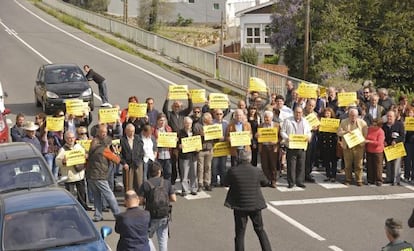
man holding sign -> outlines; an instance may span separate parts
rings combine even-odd
[[[250,123],[246,121],[246,116],[243,111],[244,110],[238,109],[237,109],[234,114],[234,118],[233,120],[228,126],[226,134],[226,139],[231,143],[235,140],[230,137],[230,136],[232,132],[248,132],[250,135],[250,140],[252,136],[252,131]],[[246,142],[246,144],[241,146],[232,146],[230,151],[231,153],[231,166],[237,166],[239,163],[239,158],[238,158],[241,151],[246,151],[250,152],[251,150],[251,142]]]
[[[67,176],[67,180],[65,182],[65,188],[76,197],[79,202],[84,208],[86,210],[92,210],[87,204],[86,199],[85,172],[84,164],[74,165],[68,165],[68,161],[66,155],[66,153],[72,150],[83,150],[83,147],[79,144],[75,143],[75,136],[73,132],[67,131],[64,136],[65,142],[64,146],[60,149],[56,158],[56,163],[60,169],[63,176]]]
[[[363,186],[363,158],[364,154],[365,138],[367,137],[368,129],[366,122],[358,117],[358,112],[357,108],[350,108],[349,113],[349,117],[341,121],[337,134],[340,137],[344,137],[345,140],[341,140],[342,144],[345,166],[345,173],[346,179],[344,184],[349,185],[352,181],[352,171],[354,167],[355,177],[357,186]],[[362,141],[358,137],[354,137],[355,142],[347,141],[346,135],[352,135],[354,130],[359,130],[363,137]],[[353,147],[348,147],[351,145]]]
[[[387,121],[382,127],[385,133],[385,147],[389,146],[393,146],[398,143],[404,142],[405,137],[405,133],[404,124],[400,121],[396,121],[396,115],[394,111],[391,110],[386,113]],[[402,156],[391,161],[387,159],[386,168],[387,174],[386,183],[390,183],[393,185],[395,184],[400,185],[401,162]]]
[[[282,124],[281,135],[284,141],[286,141],[288,146],[286,155],[287,165],[287,170],[288,188],[292,188],[296,185],[301,188],[305,188],[304,182],[305,178],[305,171],[306,149],[293,147],[293,145],[289,144],[289,135],[297,135],[301,136],[309,142],[311,138],[311,128],[307,120],[303,116],[303,108],[299,106],[294,109],[294,116],[286,119]]]

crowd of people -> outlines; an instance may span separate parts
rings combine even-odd
[[[144,183],[152,177],[152,166],[160,167],[160,176],[174,185],[179,176],[180,196],[195,195],[203,190],[210,191],[215,187],[225,186],[226,175],[228,171],[227,160],[230,155],[230,167],[237,167],[243,160],[239,157],[248,151],[251,155],[250,165],[260,165],[267,180],[267,187],[277,188],[276,182],[283,170],[287,171],[288,188],[298,187],[305,188],[305,182],[315,182],[312,173],[315,166],[323,166],[327,172],[325,182],[338,182],[338,159],[342,159],[345,176],[344,184],[349,185],[353,182],[358,186],[373,184],[381,186],[384,182],[399,186],[401,181],[414,182],[414,131],[406,130],[404,123],[407,117],[414,117],[414,107],[404,95],[397,98],[397,104],[384,88],[375,90],[373,86],[363,86],[357,93],[355,104],[339,107],[337,94],[346,90],[327,87],[326,96],[321,96],[319,90],[317,98],[301,98],[290,80],[286,84],[287,93],[283,95],[248,91],[245,99],[238,101],[236,110],[229,107],[210,109],[209,104],[194,105],[189,92],[187,102],[166,98],[160,112],[155,107],[155,98],[146,97],[147,113],[146,117],[131,117],[127,108],[121,109],[118,104],[113,106],[119,109],[118,119],[110,123],[98,123],[92,126],[92,115],[75,116],[58,109],[53,117],[64,117],[64,129],[60,131],[47,131],[45,113],[36,114],[35,122],[25,121],[25,114],[16,115],[16,123],[11,129],[12,140],[32,143],[43,154],[56,178],[66,176],[65,187],[75,195],[86,210],[90,210],[88,200],[94,203],[95,211],[93,221],[103,220],[102,212],[110,208],[114,215],[119,215],[120,211],[114,193],[114,175],[122,175],[124,191],[133,191],[144,199]],[[77,140],[92,140],[86,152],[87,164],[67,166],[65,151],[82,148]],[[319,126],[307,121],[310,114],[320,120],[324,118],[338,118],[341,122],[335,132],[319,131]],[[401,142],[405,144],[406,156],[387,161],[384,157],[384,148]],[[176,147],[158,147],[158,135],[171,132],[177,133]],[[197,135],[201,137],[201,148],[190,151],[184,151],[183,139]],[[220,124],[222,129],[221,137],[214,139],[204,139],[206,126]],[[365,140],[351,146],[343,139],[348,134],[358,129]],[[229,155],[214,156],[214,146],[221,142],[230,142]],[[248,143],[234,144],[236,132],[246,133],[250,139]],[[277,135],[271,140],[263,140],[261,131],[265,129],[276,129]],[[297,147],[294,135],[307,143],[305,147]],[[137,96],[130,96],[127,103],[139,103]],[[382,180],[384,166],[386,170],[386,179]],[[364,163],[367,175],[363,181]],[[135,199],[134,194],[129,192],[128,198]],[[164,230],[159,236],[166,236]],[[404,176],[400,177],[403,166]],[[120,140],[114,145],[114,139]]]

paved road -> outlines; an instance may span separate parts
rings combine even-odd
[[[1,0],[0,5],[0,79],[9,95],[6,104],[13,112],[11,118],[18,112],[24,112],[30,118],[40,110],[33,105],[33,88],[35,76],[39,65],[49,62],[73,62],[80,65],[89,64],[107,78],[110,98],[111,102],[126,106],[127,96],[136,95],[142,100],[151,95],[157,100],[157,107],[161,109],[161,104],[166,94],[169,83],[186,84],[193,88],[202,86],[186,78],[113,48],[79,31],[60,23],[35,8],[26,1]],[[280,178],[277,189],[264,188],[263,191],[269,207],[263,213],[265,227],[274,250],[377,250],[386,243],[383,226],[386,217],[396,217],[406,221],[414,205],[414,194],[412,185],[373,187],[344,186],[339,183],[327,184],[323,182],[323,173],[315,173],[318,183],[308,185],[305,190],[299,189],[287,190],[285,178]],[[233,250],[233,224],[232,211],[223,206],[226,188],[216,188],[212,192],[204,193],[197,197],[178,198],[174,206],[171,228],[170,250],[176,251]],[[260,250],[259,244],[250,224],[246,236],[246,250]],[[405,223],[403,237],[409,241],[414,242],[414,230],[410,230]],[[114,249],[118,238],[117,234],[112,234],[107,240]],[[114,222],[110,214],[106,214],[104,224],[113,226]]]

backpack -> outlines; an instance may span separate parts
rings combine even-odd
[[[164,179],[162,178],[159,186],[154,186],[148,179],[147,182],[151,189],[149,193],[149,195],[146,202],[146,210],[150,211],[151,218],[157,219],[164,218],[168,216],[170,211],[169,194],[165,191],[164,186]]]

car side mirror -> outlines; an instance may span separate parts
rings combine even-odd
[[[11,113],[11,110],[9,108],[5,108],[5,109],[2,113],[3,115],[7,115]]]
[[[112,233],[112,228],[108,226],[102,226],[100,230],[102,238],[104,239]]]
[[[8,93],[6,92],[4,92],[3,95],[6,99],[8,97]]]
[[[60,184],[64,184],[65,182],[68,178],[68,176],[62,176],[58,181],[57,179],[57,183]]]

